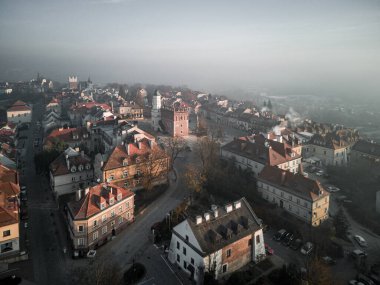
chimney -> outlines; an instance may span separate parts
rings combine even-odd
[[[127,155],[130,155],[130,145],[128,142],[125,146],[127,153]]]
[[[210,213],[206,212],[208,213],[204,213],[204,215],[205,221],[209,221],[210,219]]]
[[[202,216],[196,216],[196,224],[198,225],[202,223]]]
[[[86,189],[85,187],[84,195],[87,195],[89,192],[90,188],[88,186]]]
[[[227,204],[225,207],[226,212],[229,213],[233,210],[233,206],[231,204]]]
[[[300,162],[298,170],[299,174],[303,175],[304,174],[302,162]]]
[[[241,201],[235,201],[234,204],[234,208],[237,209],[241,208]]]
[[[76,201],[80,201],[81,199],[82,194],[82,190],[80,189],[76,191]]]
[[[283,142],[282,137],[282,135],[276,135],[277,139],[278,142],[282,143]]]
[[[67,153],[66,155],[65,159],[66,157],[66,162],[67,168],[69,171],[70,167],[69,157]]]
[[[141,149],[141,142],[139,140],[138,144],[138,148]]]
[[[218,216],[218,207],[215,205],[211,205],[211,209],[214,215],[214,218],[217,218]]]
[[[75,149],[76,152],[79,152],[80,150],[79,146],[78,148],[77,146]]]

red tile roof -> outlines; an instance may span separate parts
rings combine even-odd
[[[57,139],[68,143],[71,142],[77,142],[83,140],[89,140],[89,133],[85,127],[79,127],[77,128],[68,128],[66,129],[62,128],[53,130],[46,139],[45,141],[45,145],[49,145],[50,144],[55,140]],[[74,138],[74,135],[77,135],[77,139]]]
[[[19,100],[17,101],[7,110],[8,112],[21,111],[31,111],[31,108],[24,102]]]
[[[87,194],[78,201],[73,201],[68,203],[68,207],[74,219],[86,219],[105,210],[110,206],[109,202],[109,198],[114,197],[114,204],[118,203],[117,196],[120,193],[122,197],[121,201],[129,197],[134,196],[134,193],[128,189],[121,187],[115,185],[110,183],[102,183],[97,185],[90,188]],[[105,202],[106,206],[104,210],[101,210],[100,205],[101,202]]]
[[[16,223],[18,223],[18,201],[16,197],[20,192],[20,189],[18,185],[11,182],[2,182],[0,185],[0,227]]]
[[[90,168],[92,167],[91,163],[91,159],[86,155],[82,156],[79,152],[77,156],[70,156],[66,159],[66,152],[64,152],[58,156],[50,165],[50,169],[51,173],[55,176],[65,175],[71,173],[71,167],[75,165],[78,170],[78,168],[82,164],[84,171],[87,164],[91,167]],[[67,160],[69,161],[69,165],[70,169],[68,169],[67,164]]]
[[[328,196],[329,194],[322,186],[319,181],[308,178],[299,173],[295,174],[291,172],[284,170],[274,166],[265,166],[258,176],[258,181],[268,182],[273,185],[279,187],[284,188],[309,200],[314,201],[324,197]]]
[[[128,165],[136,164],[136,158],[148,155],[152,150],[156,151],[160,151],[164,153],[161,147],[154,142],[145,138],[136,143],[131,143],[124,145],[120,145],[115,147],[104,166],[103,165],[103,170],[109,170],[121,167],[123,167],[123,162],[125,159],[128,161]]]

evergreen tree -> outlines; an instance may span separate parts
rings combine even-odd
[[[267,106],[269,109],[272,109],[272,104],[270,100],[269,99]]]

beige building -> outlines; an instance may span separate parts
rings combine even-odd
[[[32,108],[25,103],[25,102],[18,100],[7,110],[7,116],[8,122],[11,122],[17,124],[26,123],[30,123],[32,119]]]
[[[68,229],[74,250],[85,252],[91,249],[94,249],[108,241],[128,225],[134,221],[134,194],[129,190],[112,184],[102,183],[93,187],[77,191],[76,200],[67,204],[67,213]]]
[[[155,141],[144,138],[136,142],[123,144],[122,144],[115,147],[107,159],[106,159],[100,154],[96,156],[94,165],[95,179],[99,179],[99,181],[115,183],[120,186],[131,187],[134,189],[144,188],[148,182],[155,185],[161,184],[167,182],[167,176],[169,168],[169,157]]]
[[[20,192],[20,189],[18,185],[12,182],[0,182],[0,259],[6,258],[18,253],[20,248],[19,243],[19,201],[18,196]]]
[[[258,191],[264,199],[271,203],[276,204],[283,209],[298,218],[313,226],[319,226],[324,220],[328,219],[329,203],[329,194],[318,181],[307,178],[300,173],[296,174],[271,166],[266,166],[259,175],[257,185]]]

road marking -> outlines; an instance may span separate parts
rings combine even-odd
[[[182,282],[177,275],[173,270],[169,264],[168,264],[166,260],[163,256],[164,255],[160,255],[162,259],[163,259],[165,263],[173,274],[174,274],[177,279],[180,283],[182,285],[184,284]]]
[[[137,284],[140,285],[141,285],[151,281],[155,279],[156,278],[152,277],[151,278],[140,283]]]

